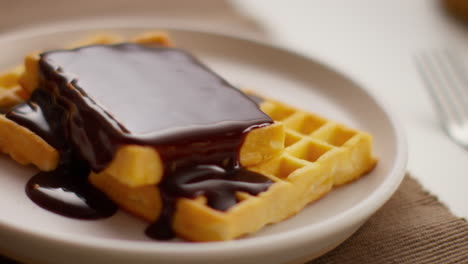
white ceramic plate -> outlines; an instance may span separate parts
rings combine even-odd
[[[252,88],[264,94],[357,128],[368,131],[374,135],[375,153],[380,160],[375,170],[360,180],[335,190],[319,201],[306,207],[301,213],[281,223],[269,226],[254,235],[234,241],[209,243],[163,242],[151,241],[142,234],[146,224],[122,212],[108,219],[96,221],[87,221],[71,219],[43,210],[28,199],[24,191],[25,182],[36,172],[32,167],[20,167],[5,156],[0,156],[0,252],[28,263],[240,263],[286,263],[314,258],[336,247],[358,229],[395,191],[404,175],[406,162],[406,146],[401,127],[383,106],[358,85],[343,75],[323,64],[295,53],[268,45],[223,35],[183,30],[168,30],[178,46],[187,49],[199,56],[202,60],[235,85]],[[0,38],[0,69],[5,69],[21,62],[24,55],[32,50],[58,48],[97,31],[110,31],[125,35],[134,35],[150,28],[140,26],[115,26],[95,30],[82,26],[29,30]]]

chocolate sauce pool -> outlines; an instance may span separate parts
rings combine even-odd
[[[118,210],[117,206],[101,192],[92,186],[86,179],[89,174],[89,169],[86,165],[77,167],[78,166],[62,166],[51,172],[41,172],[32,177],[28,182],[26,186],[26,193],[34,202],[43,208],[68,217],[83,219],[96,219],[110,217]]]
[[[269,179],[259,174],[245,170],[239,165],[238,154],[246,133],[253,129],[271,124],[272,120],[258,108],[257,104],[210,70],[189,54],[181,50],[167,47],[123,43],[115,45],[96,45],[70,50],[61,50],[42,53],[39,63],[40,84],[27,102],[16,107],[7,113],[6,117],[31,130],[57,149],[61,155],[59,167],[54,172],[42,172],[32,178],[27,185],[26,191],[29,197],[40,206],[65,216],[92,219],[110,216],[117,208],[103,195],[87,182],[89,171],[100,172],[111,162],[117,149],[122,145],[133,144],[156,147],[161,156],[165,167],[163,179],[159,186],[164,203],[162,216],[146,230],[147,234],[158,239],[167,239],[173,236],[170,226],[176,198],[183,197],[194,198],[203,194],[207,199],[209,206],[218,210],[225,211],[237,203],[236,192],[241,191],[256,195],[272,185]]]

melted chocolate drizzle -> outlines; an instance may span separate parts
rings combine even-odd
[[[160,218],[146,229],[146,234],[151,237],[161,240],[170,239],[175,236],[170,227],[173,213],[175,209],[175,198],[180,197],[195,198],[202,195],[207,199],[207,203],[210,207],[224,212],[239,202],[239,200],[236,196],[236,191],[244,192],[252,195],[256,195],[265,190],[273,183],[265,177],[257,173],[242,168],[238,168],[227,170],[221,167],[212,165],[201,165],[179,170],[170,176],[164,178],[160,186],[162,193],[163,201],[165,205]]]
[[[103,195],[88,183],[86,179],[90,171],[99,172],[109,164],[120,146],[128,144],[154,146],[161,155],[165,169],[163,180],[159,185],[164,203],[162,216],[146,230],[147,235],[160,239],[167,239],[173,236],[170,224],[177,197],[195,198],[201,195],[206,196],[208,206],[223,212],[239,202],[235,194],[240,191],[255,195],[267,189],[272,184],[268,178],[240,167],[238,157],[245,134],[252,129],[271,124],[272,120],[258,108],[255,102],[243,94],[186,52],[172,48],[125,43],[114,45],[95,45],[72,50],[62,50],[43,53],[39,62],[40,84],[27,101],[7,113],[7,117],[37,134],[60,152],[61,156],[60,166],[53,172],[42,172],[32,178],[26,188],[30,198],[44,208],[71,217],[91,219],[111,215],[115,207]],[[79,197],[78,201],[68,202],[56,193],[66,191],[66,196]]]
[[[101,192],[93,187],[86,179],[89,171],[86,166],[68,166],[61,166],[52,172],[41,172],[32,177],[28,182],[26,186],[26,192],[29,198],[41,207],[56,213],[69,217],[81,219],[94,219],[105,218],[113,215],[117,210],[117,206]]]

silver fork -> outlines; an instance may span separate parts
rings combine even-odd
[[[420,54],[415,57],[415,61],[420,74],[427,88],[438,113],[441,122],[444,129],[451,139],[466,149],[468,149],[468,77],[461,59],[451,52],[447,51],[439,51],[439,52]]]

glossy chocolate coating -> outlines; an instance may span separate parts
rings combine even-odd
[[[65,216],[80,219],[94,219],[105,218],[113,215],[117,210],[117,206],[101,192],[95,188],[86,180],[89,170],[86,166],[71,166],[69,165],[60,167],[52,172],[41,172],[32,177],[28,182],[26,186],[26,192],[29,197],[40,206],[46,209]]]
[[[252,129],[271,124],[272,120],[258,108],[257,104],[186,52],[172,48],[125,43],[114,45],[95,45],[72,50],[62,50],[43,53],[39,62],[40,84],[28,101],[7,113],[8,118],[30,129],[61,152],[61,168],[75,167],[72,156],[80,160],[82,175],[65,174],[66,168],[51,174],[85,180],[89,170],[96,172],[103,170],[112,160],[118,147],[128,144],[152,146],[160,153],[165,167],[163,181],[159,186],[165,202],[165,208],[161,220],[171,217],[174,200],[178,197],[192,198],[202,195],[207,197],[208,205],[219,210],[226,210],[238,202],[234,194],[239,190],[255,195],[269,187],[271,181],[263,176],[240,168],[238,159],[239,151],[246,133]],[[41,177],[51,177],[47,172],[33,178],[36,183],[41,182]]]

